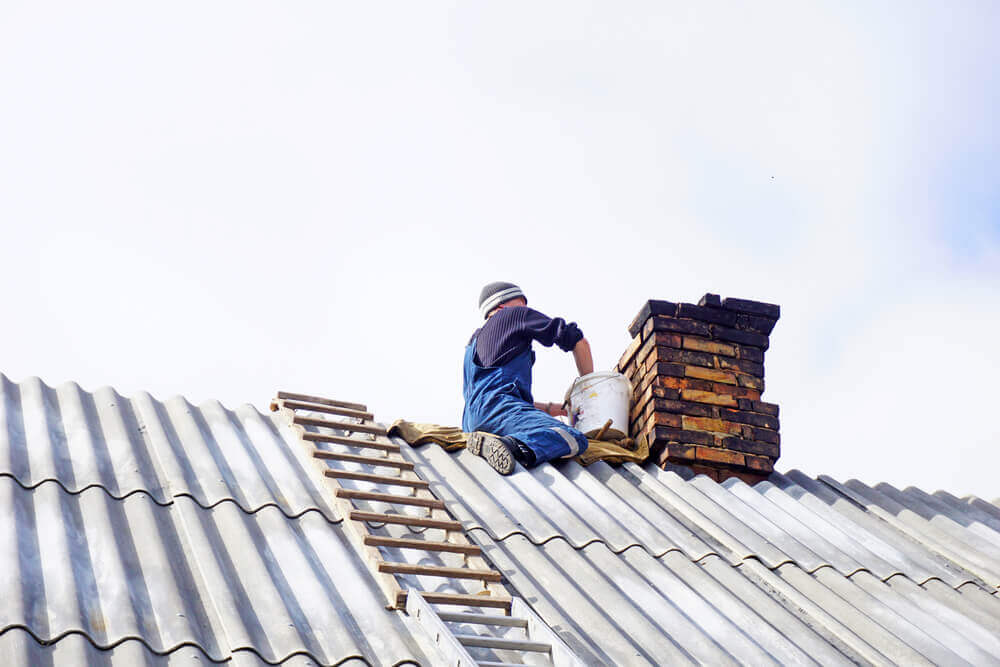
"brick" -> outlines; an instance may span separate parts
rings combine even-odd
[[[705,475],[716,481],[720,481],[720,470],[716,468],[694,464],[689,467],[695,475]]]
[[[766,480],[768,476],[765,474],[750,472],[743,470],[737,470],[721,468],[718,471],[720,477],[718,481],[723,482],[730,478],[736,478],[751,486]]]
[[[648,300],[642,307],[628,328],[630,335],[634,337],[638,336],[649,319],[654,316],[661,315],[673,315],[676,311],[676,304],[671,302],[656,300]]]
[[[751,410],[754,412],[763,413],[775,417],[779,417],[779,406],[775,404],[758,401],[751,401]]]
[[[775,445],[780,445],[780,436],[777,432],[767,429],[750,426],[753,441],[754,440]]]
[[[703,307],[721,308],[722,304],[720,296],[716,294],[707,293],[698,301],[698,306]]]
[[[773,472],[774,466],[774,461],[768,457],[751,455],[744,455],[745,465],[749,469],[768,473]]]
[[[717,409],[713,406],[690,402],[660,399],[654,399],[654,410],[663,412],[688,415],[696,417],[717,417]]]
[[[769,347],[769,340],[768,336],[752,332],[735,329],[724,326],[713,325],[710,327],[712,336],[719,340],[736,343],[743,345],[755,347],[765,350]]]
[[[713,382],[710,389],[716,393],[731,395],[737,398],[741,398],[753,400],[760,400],[760,391],[755,389]]]
[[[691,350],[732,357],[736,357],[736,346],[724,343],[720,343],[689,336],[682,337],[682,347]]]
[[[682,424],[681,415],[653,411],[641,424],[640,430],[650,432],[658,426],[663,427],[682,428]]]
[[[702,322],[706,322],[721,325],[728,327],[734,327],[737,321],[738,317],[737,313],[724,310],[704,307],[688,303],[678,303],[676,313],[678,318],[688,318]]]
[[[720,417],[727,420],[773,430],[779,430],[779,420],[775,417],[745,411],[720,408]]]
[[[716,418],[682,415],[682,425],[685,430],[696,430],[723,433],[741,433],[741,425],[728,422]]]
[[[731,407],[738,407],[738,400],[731,396],[719,394],[708,391],[702,391],[691,389],[683,389],[679,391],[682,400]]]
[[[764,381],[762,378],[754,377],[750,375],[742,374],[736,376],[737,384],[742,387],[748,387],[760,391],[764,391]]]
[[[752,454],[777,458],[780,452],[779,446],[773,444],[755,441],[733,436],[717,435],[715,444],[719,447]]]
[[[710,392],[713,390],[713,383],[709,381],[692,378],[686,378],[659,376],[656,380],[656,384],[662,387],[682,390],[687,389]]]
[[[685,369],[685,376],[706,380],[718,383],[731,384],[737,384],[737,376],[732,373],[708,368],[703,368],[696,366],[687,366]]]
[[[696,431],[691,431],[680,428],[664,426],[657,426],[654,430],[654,438],[659,439],[684,443],[710,446],[714,445],[714,439],[711,433]]]
[[[739,313],[764,316],[776,320],[780,318],[780,305],[735,298],[727,298],[722,300],[722,307],[726,309]]]
[[[657,377],[685,377],[687,367],[682,364],[665,362],[657,362],[653,369]]]
[[[657,347],[657,358],[663,361],[669,361],[678,363],[691,364],[708,368],[715,368],[715,361],[713,355],[706,353],[687,350],[679,350],[667,347]]]
[[[737,349],[739,358],[760,363],[764,363],[764,352],[762,349],[750,346],[737,345]]]
[[[732,370],[753,375],[757,377],[764,377],[764,368],[763,364],[747,360],[736,359],[720,356],[718,359],[720,368],[728,370]]]
[[[663,453],[667,459],[694,460],[696,457],[696,447],[693,445],[689,445],[678,443],[667,443]]]
[[[666,331],[693,335],[710,336],[711,332],[708,324],[694,321],[677,319],[672,317],[654,316],[643,325],[643,335],[644,339],[658,331]]]
[[[628,345],[620,358],[618,365],[619,372],[626,367],[631,362],[642,345],[643,341],[642,337],[635,337]]]
[[[758,316],[743,314],[737,316],[736,328],[741,330],[748,331],[764,335],[769,335],[776,324],[777,320]]]
[[[699,446],[696,449],[696,458],[700,461],[709,461],[737,466],[745,466],[745,460],[744,454],[738,452]]]

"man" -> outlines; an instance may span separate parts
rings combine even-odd
[[[472,453],[485,458],[500,474],[507,475],[514,471],[515,460],[527,467],[555,458],[575,456],[587,449],[587,437],[554,417],[567,414],[559,403],[534,403],[531,391],[531,371],[536,356],[530,346],[536,341],[547,347],[555,344],[565,351],[572,351],[579,375],[593,373],[593,362],[589,344],[575,323],[566,323],[562,318],[550,318],[528,307],[523,291],[513,283],[493,282],[483,288],[478,302],[486,323],[473,334],[465,352],[464,365],[464,397],[463,430],[470,433],[466,445]]]

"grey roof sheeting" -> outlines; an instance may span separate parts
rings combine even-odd
[[[403,450],[520,596],[583,658],[591,663],[834,664],[1000,664],[1000,560],[1000,508],[981,499],[809,477],[793,470],[752,487],[734,479],[724,483],[652,466],[556,463],[502,477],[470,453],[403,445]],[[349,543],[331,497],[290,426],[247,405],[232,411],[214,402],[195,407],[180,397],[161,402],[144,393],[127,400],[108,388],[88,393],[72,383],[52,389],[35,378],[16,384],[0,375],[0,511],[13,518],[0,526],[0,663],[166,664],[221,661],[242,664],[436,663],[421,629],[402,613],[384,610],[382,596]],[[397,550],[392,560],[449,565],[454,555]],[[472,585],[411,578],[403,579],[426,590],[470,591]],[[373,526],[373,532],[401,536],[406,528]]]

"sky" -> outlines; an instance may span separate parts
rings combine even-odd
[[[993,2],[524,3],[30,2],[0,2],[0,268],[5,304],[0,332],[0,371],[16,382],[35,375],[54,385],[73,380],[89,390],[109,384],[121,392],[265,407],[279,388],[366,403],[380,419],[460,423],[462,349],[481,320],[476,304],[481,286],[495,280],[516,282],[540,311],[577,322],[591,343],[597,369],[612,368],[629,341],[626,326],[647,298],[695,302],[706,292],[781,304],[782,316],[771,337],[764,400],[781,405],[782,456],[776,468],[993,498],[1000,496],[1000,123],[1000,6]],[[535,398],[559,401],[575,376],[572,357],[553,348],[538,350]]]

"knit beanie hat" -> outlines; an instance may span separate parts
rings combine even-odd
[[[479,300],[479,305],[484,319],[488,316],[489,312],[501,304],[518,297],[526,298],[520,288],[516,285],[506,282],[494,282],[487,285],[482,289]]]

